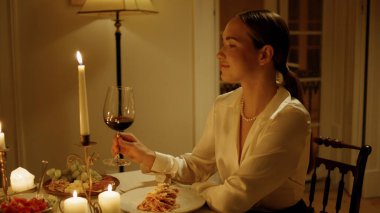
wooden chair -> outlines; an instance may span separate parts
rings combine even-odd
[[[323,164],[327,171],[327,176],[324,180],[323,203],[323,209],[319,212],[326,213],[326,207],[328,203],[331,179],[330,172],[336,168],[338,168],[339,172],[341,175],[338,187],[337,196],[335,207],[336,212],[339,212],[341,206],[344,188],[344,175],[351,171],[354,179],[352,188],[352,192],[350,202],[349,213],[359,213],[362,192],[362,188],[367,159],[372,150],[371,146],[366,145],[361,147],[345,144],[340,141],[328,138],[315,137],[312,142],[318,144],[318,147],[324,145],[329,148],[347,150],[360,150],[356,161],[356,165],[352,165],[337,161],[331,160],[316,156],[315,159],[315,165],[310,185],[309,202],[308,208],[309,212],[314,212],[314,208],[313,205],[315,189],[317,181],[317,168]]]

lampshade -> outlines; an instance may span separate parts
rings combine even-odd
[[[97,16],[107,18],[111,17],[115,17],[115,12],[119,12],[120,19],[121,18],[127,15],[141,14],[145,14],[158,13],[158,12],[154,7],[151,0],[86,0],[86,1],[78,13],[81,14],[85,14]]]

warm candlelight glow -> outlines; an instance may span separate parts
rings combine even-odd
[[[18,167],[18,168],[12,171],[10,177],[12,190],[15,192],[20,192],[25,191],[31,189],[35,187],[34,180],[35,176],[25,169],[21,167]]]
[[[6,148],[5,139],[5,135],[2,131],[2,124],[0,121],[0,150],[5,150]]]
[[[99,203],[101,207],[103,213],[112,213],[119,212],[120,210],[120,195],[118,192],[112,191],[112,186],[110,183],[108,186],[108,191],[105,191],[99,194],[98,197]]]
[[[82,65],[83,63],[82,56],[80,52],[81,51],[77,51],[76,53],[76,57],[79,64]]]
[[[77,191],[75,189],[73,192],[73,197],[69,198],[67,198],[64,202],[64,212],[67,213],[84,213],[88,212],[88,204],[86,199],[81,197],[78,197]]]

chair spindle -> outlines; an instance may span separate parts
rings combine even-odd
[[[323,199],[323,211],[321,212],[325,213],[326,212],[326,208],[328,203],[329,192],[330,188],[330,184],[331,180],[330,175],[331,170],[329,168],[328,173],[325,181],[325,185]]]
[[[312,205],[313,201],[314,201],[314,197],[316,182],[317,177],[316,173],[316,169],[315,167],[312,175],[310,190],[309,195],[309,206],[311,209]]]
[[[340,183],[339,181],[338,191],[336,205],[336,213],[338,213],[341,207],[341,203],[343,195],[344,185],[344,178],[345,174],[343,173],[342,172]]]

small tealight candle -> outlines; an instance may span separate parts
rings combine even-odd
[[[109,183],[108,187],[108,191],[105,191],[99,194],[98,196],[98,200],[103,213],[115,213],[120,212],[120,195],[118,192],[112,191],[112,187]]]
[[[35,187],[34,182],[34,180],[35,176],[22,167],[18,167],[18,168],[12,171],[10,176],[11,186],[12,190],[15,192],[20,192],[25,191],[31,189]]]
[[[88,211],[88,206],[87,201],[85,198],[79,197],[77,196],[77,192],[78,191],[74,190],[73,195],[73,197],[69,198],[64,201],[64,212],[67,213],[87,213]]]
[[[5,150],[6,148],[5,140],[5,136],[3,132],[2,131],[2,125],[0,121],[0,150]]]

